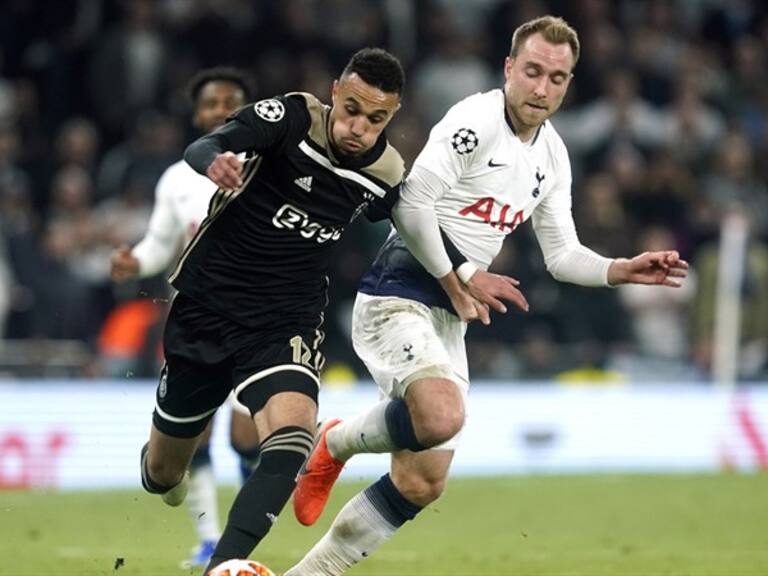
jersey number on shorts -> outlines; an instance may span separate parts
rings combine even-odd
[[[320,372],[325,362],[323,354],[316,348],[310,348],[303,340],[301,336],[297,335],[289,340],[293,352],[292,359],[294,363],[301,364],[314,370]]]

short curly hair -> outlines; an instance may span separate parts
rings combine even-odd
[[[364,48],[354,54],[342,72],[342,76],[347,76],[355,73],[366,83],[388,93],[394,93],[402,95],[405,83],[405,74],[399,59],[389,52],[380,48]]]

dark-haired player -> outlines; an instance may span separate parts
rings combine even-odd
[[[111,258],[111,273],[114,280],[121,281],[137,277],[149,277],[166,270],[181,248],[191,240],[205,217],[210,200],[217,187],[208,179],[194,172],[182,159],[165,171],[155,188],[156,199],[146,235],[133,249],[123,245],[114,251]],[[193,126],[206,135],[225,123],[227,117],[248,102],[251,95],[251,80],[236,68],[216,67],[202,70],[191,79],[188,85],[188,96],[193,108]],[[182,563],[183,567],[205,566],[213,552],[220,533],[216,487],[211,460],[209,443],[212,429],[210,423],[206,428],[190,464],[189,496],[186,502],[200,542],[190,558]],[[258,455],[258,436],[247,411],[234,408],[231,416],[230,437],[232,446],[240,458],[240,472],[245,482]]]
[[[158,388],[150,440],[142,453],[142,478],[145,489],[176,505],[184,499],[187,483],[185,474],[199,437],[211,417],[233,389],[238,401],[249,408],[261,439],[259,464],[239,492],[209,566],[234,558],[246,558],[271,527],[294,489],[296,476],[312,446],[317,412],[323,314],[327,299],[329,265],[334,246],[348,224],[362,212],[372,221],[388,217],[397,196],[403,172],[403,159],[388,142],[383,131],[399,107],[405,77],[398,59],[382,49],[366,49],[356,52],[332,88],[332,107],[325,106],[313,94],[293,93],[256,102],[241,109],[223,127],[191,144],[184,155],[189,165],[219,186],[210,204],[208,215],[182,256],[170,279],[177,291],[163,337],[166,361]]]

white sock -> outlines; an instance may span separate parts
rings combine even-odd
[[[283,576],[339,576],[352,566],[359,562],[392,537],[397,529],[380,514],[362,491],[352,498],[340,511],[328,531],[300,562],[286,572]]]
[[[328,431],[326,440],[329,451],[333,457],[343,462],[359,453],[383,453],[392,452],[398,450],[388,431],[385,418],[386,407],[390,404],[390,400],[385,400],[376,405],[367,412],[353,419],[337,425]]]
[[[195,525],[196,531],[200,540],[217,541],[220,535],[218,517],[217,494],[212,465],[207,464],[200,467],[196,467],[190,470],[190,479],[189,492],[187,498],[188,509]]]

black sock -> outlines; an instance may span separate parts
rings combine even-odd
[[[387,406],[385,410],[385,422],[389,433],[396,446],[400,449],[407,449],[416,452],[428,449],[420,443],[416,436],[408,407],[404,399],[400,398],[394,398]]]
[[[146,464],[148,448],[150,447],[148,442],[142,447],[140,456],[141,478],[142,486],[149,494],[164,494],[175,487],[162,485],[154,481],[149,475]]]
[[[227,524],[205,573],[220,563],[230,559],[247,558],[254,548],[267,534],[295,488],[297,474],[307,457],[312,447],[314,439],[312,433],[300,427],[292,426],[278,429],[261,444],[261,460],[238,494],[230,510]]]

